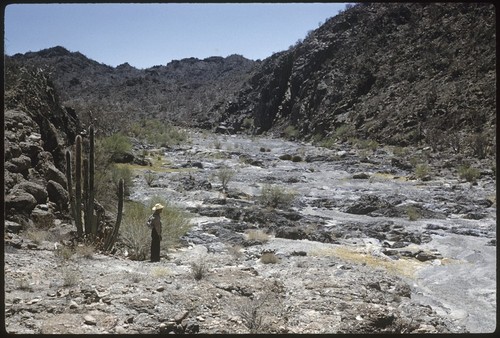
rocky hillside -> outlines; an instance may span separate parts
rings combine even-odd
[[[64,218],[70,216],[67,205],[68,199],[65,171],[65,151],[81,130],[79,121],[74,110],[62,108],[56,91],[45,73],[37,69],[25,68],[7,61],[5,74],[6,78],[4,114],[5,139],[4,148],[4,188],[6,219],[6,229],[12,228],[27,227],[35,223],[51,224],[55,217]]]
[[[494,133],[496,102],[495,98],[496,64],[495,8],[492,4],[414,3],[364,3],[352,7],[332,18],[319,28],[310,32],[303,42],[265,59],[253,76],[246,82],[235,100],[214,107],[213,112],[222,114],[220,121],[237,131],[251,125],[248,121],[252,118],[256,133],[268,131],[282,131],[288,126],[293,126],[301,137],[317,139],[347,131],[353,137],[374,139],[383,143],[403,145],[415,144],[419,141],[445,145],[457,133],[489,132],[492,141]]]
[[[210,57],[203,60],[189,58],[145,69],[136,69],[127,63],[114,67],[99,63],[78,52],[71,52],[59,46],[39,51],[15,55],[9,58],[19,63],[37,66],[50,71],[56,88],[59,90],[63,104],[74,108],[79,114],[83,123],[88,122],[89,118],[97,118],[101,128],[111,132],[120,127],[120,122],[130,122],[130,117],[141,118],[157,118],[166,119],[178,124],[194,123],[201,126],[207,119],[206,113],[213,103],[230,97],[247,78],[249,73],[257,63],[238,55],[232,55],[225,58],[219,57]],[[93,112],[91,117],[89,111]]]

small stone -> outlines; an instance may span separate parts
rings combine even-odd
[[[41,301],[41,299],[36,298],[31,300],[26,304],[33,304],[37,303]]]
[[[205,320],[205,318],[201,316],[197,316],[196,319],[197,320],[200,322],[204,322]]]
[[[56,293],[52,291],[48,291],[47,294],[47,296],[52,297],[56,297]]]
[[[165,287],[163,286],[159,286],[156,290],[157,292],[161,292],[165,290]]]
[[[182,311],[184,312],[180,312],[174,319],[175,322],[178,323],[182,322],[182,320],[186,318],[188,316],[189,312],[187,311]]]
[[[96,319],[93,316],[89,315],[85,315],[84,318],[84,323],[88,325],[96,325],[97,323]]]
[[[74,301],[72,300],[70,303],[69,308],[72,309],[78,308],[78,304]]]
[[[150,302],[151,300],[147,298],[141,298],[140,301],[145,302]]]

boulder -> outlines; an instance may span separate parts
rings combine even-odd
[[[5,210],[8,214],[13,208],[15,214],[16,213],[25,214],[29,215],[36,206],[37,202],[34,196],[29,193],[19,190],[9,193],[5,198]]]
[[[13,187],[13,190],[20,190],[28,193],[32,195],[36,200],[38,204],[42,204],[47,202],[47,199],[48,195],[46,189],[42,186],[36,183],[28,181],[23,181]]]
[[[48,181],[52,181],[56,182],[60,185],[65,189],[66,189],[67,185],[66,176],[58,169],[52,164],[48,164],[44,166],[44,175],[46,180]]]
[[[20,173],[24,175],[22,176],[27,176],[28,174],[28,170],[31,166],[31,160],[28,156],[22,155],[21,156],[14,158],[9,161],[5,163],[5,169],[13,173]]]
[[[55,203],[59,209],[60,210],[67,210],[68,206],[69,197],[68,192],[64,189],[62,185],[57,182],[50,180],[47,184],[47,189],[49,200]]]

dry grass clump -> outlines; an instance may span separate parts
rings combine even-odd
[[[227,249],[229,253],[230,254],[237,259],[241,258],[243,255],[242,248],[244,248],[240,245],[234,245],[232,246],[228,246]]]
[[[34,243],[36,244],[40,244],[48,238],[48,232],[44,230],[31,229],[26,232],[26,237]]]
[[[191,265],[191,272],[194,279],[198,281],[204,278],[204,277],[208,271],[208,268],[205,262],[203,261],[199,261],[201,262],[192,262]]]
[[[88,259],[92,259],[95,252],[95,248],[93,245],[89,244],[83,244],[81,245],[76,246],[75,250],[75,254],[78,256]]]
[[[261,258],[260,256],[260,261],[264,264],[275,264],[280,262],[280,259],[274,253],[270,252],[265,252],[267,253],[262,254]]]
[[[58,245],[55,251],[54,250],[54,255],[62,260],[68,260],[73,256],[74,252],[73,248],[66,246],[62,245]]]
[[[262,230],[258,229],[251,229],[246,232],[248,241],[249,240],[253,240],[261,242],[268,242],[270,238],[270,235],[269,235]]]
[[[169,270],[165,267],[157,266],[159,267],[154,267],[151,271],[152,276],[156,278],[160,278],[165,277],[169,274]]]
[[[79,271],[76,271],[66,267],[63,267],[62,273],[63,281],[63,286],[73,286],[77,285],[81,278],[81,275]]]

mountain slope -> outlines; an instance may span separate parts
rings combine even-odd
[[[10,58],[15,61],[41,67],[50,71],[56,87],[60,93],[63,104],[73,107],[79,112],[82,122],[89,122],[89,118],[98,118],[101,128],[112,132],[121,127],[122,123],[129,123],[130,119],[151,118],[164,120],[179,124],[192,123],[200,126],[207,119],[206,113],[213,103],[231,96],[240,86],[256,62],[237,55],[232,55],[225,58],[219,57],[212,57],[202,60],[191,58],[171,62],[164,66],[156,66],[146,69],[136,69],[127,63],[114,67],[108,66],[89,59],[79,52],[71,52],[59,46],[40,51],[14,55]]]
[[[405,145],[423,140],[429,142],[444,133],[494,131],[496,103],[495,97],[496,65],[495,7],[490,4],[465,4],[443,3],[439,4],[379,3],[357,5],[332,18],[305,38],[303,42],[265,60],[254,76],[245,83],[236,100],[227,103],[215,110],[222,115],[220,122],[224,122],[237,131],[243,129],[244,121],[254,120],[255,132],[280,131],[291,125],[305,138],[332,136],[342,131],[358,137],[375,139],[380,142]]]

